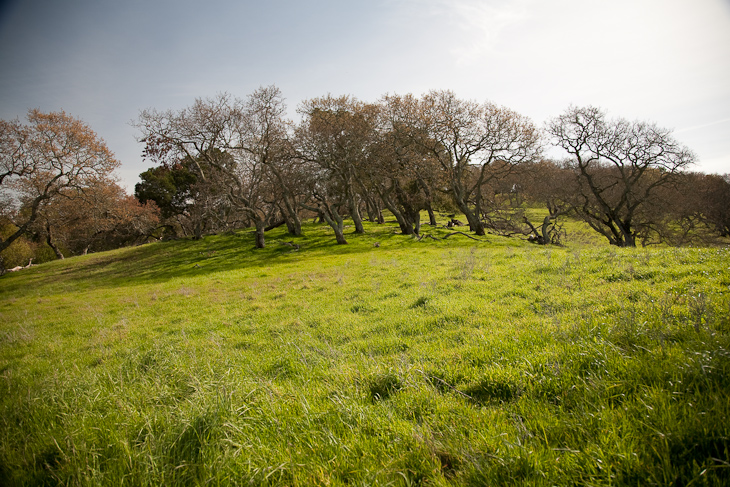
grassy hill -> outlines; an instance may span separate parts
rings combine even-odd
[[[730,249],[621,249],[598,246],[537,247],[516,239],[489,236],[478,242],[460,235],[419,241],[396,234],[394,225],[367,225],[365,236],[347,235],[351,245],[337,246],[327,227],[308,225],[304,237],[292,239],[279,228],[268,234],[268,248],[255,251],[251,232],[154,244],[49,263],[0,278],[0,485],[496,485],[728,485],[730,477]],[[447,230],[423,229],[443,237]]]

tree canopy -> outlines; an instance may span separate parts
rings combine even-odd
[[[63,112],[44,113],[37,110],[30,110],[27,117],[28,123],[24,124],[19,121],[0,122],[0,182],[1,216],[15,226],[17,230],[0,241],[0,253],[30,229],[47,206],[73,192],[83,194],[96,183],[109,177],[119,164],[102,139],[85,123]]]
[[[331,226],[338,243],[346,244],[345,219],[351,218],[355,234],[364,232],[363,219],[384,223],[383,210],[389,211],[404,235],[422,236],[421,212],[427,212],[429,225],[437,225],[436,210],[452,214],[448,225],[460,226],[457,215],[462,215],[473,234],[519,235],[539,244],[559,243],[563,237],[560,220],[572,213],[614,245],[628,247],[657,243],[681,244],[730,237],[729,176],[695,174],[687,171],[697,158],[667,130],[649,122],[611,119],[599,107],[570,107],[539,129],[528,117],[493,103],[461,99],[449,90],[431,91],[421,96],[389,94],[372,103],[349,96],[328,95],[302,101],[297,108],[299,122],[288,120],[286,103],[278,87],[266,85],[242,99],[223,92],[179,110],[144,109],[135,123],[145,158],[155,164],[141,174],[132,199],[115,182],[113,172],[120,164],[89,125],[63,112],[28,111],[27,122],[0,120],[0,253],[22,237],[45,242],[58,257],[166,235],[188,235],[198,239],[207,233],[254,227],[256,247],[264,247],[266,230],[284,224],[294,237],[302,233],[302,218],[315,217]],[[565,150],[566,160],[545,159],[543,149],[549,143]],[[534,222],[526,211],[527,206],[543,206],[547,214]]]

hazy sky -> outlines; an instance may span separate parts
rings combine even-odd
[[[698,154],[698,171],[730,173],[730,0],[274,0],[270,1],[56,0],[0,0],[0,119],[24,118],[28,109],[63,110],[85,121],[102,137],[124,165],[119,172],[123,185],[132,190],[139,174],[151,164],[141,160],[142,147],[129,123],[145,108],[178,109],[190,105],[196,97],[207,97],[225,91],[242,98],[260,86],[277,84],[286,98],[293,118],[298,103],[310,97],[347,94],[372,102],[385,93],[422,94],[431,89],[451,89],[461,98],[495,102],[527,115],[540,125],[572,104],[600,106],[612,116],[652,121],[675,130],[675,136]]]

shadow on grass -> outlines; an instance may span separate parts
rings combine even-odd
[[[327,225],[308,224],[304,226],[304,235],[297,237],[287,234],[285,229],[274,229],[268,233],[265,249],[255,249],[253,231],[245,230],[233,234],[208,236],[198,241],[187,239],[163,242],[70,258],[63,261],[55,261],[0,279],[0,295],[18,297],[35,292],[42,286],[63,287],[69,285],[75,290],[166,282],[173,279],[190,278],[243,269],[260,269],[297,262],[305,258],[310,259],[324,258],[336,260],[343,257],[358,255],[367,252],[381,252],[406,246],[423,246],[421,242],[399,233],[396,226],[367,224],[365,234],[346,233],[349,245],[338,245]],[[429,246],[441,246],[440,242],[430,242]],[[286,242],[299,244],[299,250]]]

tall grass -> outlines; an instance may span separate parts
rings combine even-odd
[[[419,241],[395,234],[393,228],[370,225],[365,236],[348,236],[349,246],[336,246],[325,227],[309,225],[297,251],[282,243],[292,238],[275,230],[266,249],[255,250],[250,233],[151,245],[49,263],[0,279],[0,485],[725,485],[730,483],[730,257],[728,249],[616,249],[605,247],[540,248],[512,239]]]

